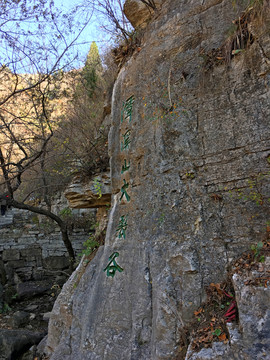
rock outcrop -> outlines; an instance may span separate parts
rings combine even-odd
[[[168,0],[163,3],[161,14],[146,28],[141,48],[121,70],[114,88],[112,110],[112,125],[109,138],[111,161],[112,203],[105,245],[99,248],[96,256],[85,268],[79,282],[74,285],[74,276],[65,286],[64,294],[57,299],[50,322],[46,351],[51,360],[164,360],[177,358],[182,328],[189,324],[194,312],[205,298],[204,286],[223,280],[227,274],[227,266],[240,254],[262,239],[267,219],[267,194],[269,190],[269,159],[270,77],[269,4],[243,19],[244,5],[237,2],[235,6],[228,0],[185,1]],[[244,19],[240,26],[232,29],[232,20]],[[248,353],[244,359],[253,360]]]
[[[77,209],[96,208],[105,207],[111,204],[111,189],[110,172],[104,172],[92,177],[91,182],[84,184],[79,179],[75,179],[65,191],[65,196],[67,199],[71,208]]]
[[[124,5],[124,12],[126,16],[132,25],[135,29],[139,28],[145,28],[147,24],[150,20],[152,17],[154,13],[154,9],[149,6],[146,6],[142,1],[138,0],[127,0]],[[156,10],[160,9],[162,2],[161,0],[156,0],[152,3],[154,3],[156,7]]]

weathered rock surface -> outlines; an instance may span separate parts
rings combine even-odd
[[[54,334],[54,335],[47,339],[46,354],[51,355],[53,351],[55,351],[61,337],[64,334],[68,335],[72,321],[72,303],[74,294],[82,276],[85,271],[86,264],[83,257],[80,263],[76,270],[71,276],[68,281],[63,287],[61,292],[58,297],[50,317],[49,327],[49,331]],[[58,352],[60,358],[69,352],[69,347],[65,347],[65,343],[63,346],[61,345],[54,354],[55,357]],[[80,299],[84,304],[85,299]]]
[[[127,0],[124,5],[124,12],[126,16],[132,25],[135,29],[139,27],[141,27],[142,28],[146,26],[148,21],[150,20],[153,15],[154,11],[151,7],[147,7],[144,3],[139,0]],[[163,2],[160,0],[155,0],[155,3],[158,10]]]
[[[269,71],[270,53],[269,16],[265,10],[262,22],[254,22],[251,27],[256,37],[250,46],[233,58],[229,66],[215,59],[211,64],[208,54],[220,48],[228,37],[233,20],[239,17],[243,9],[225,0],[188,1],[168,0],[163,3],[161,15],[150,24],[145,33],[141,48],[121,70],[114,88],[110,137],[112,193],[112,205],[105,244],[85,269],[80,281],[75,285],[72,277],[57,300],[50,319],[47,350],[51,360],[156,360],[177,358],[181,327],[189,323],[194,311],[205,298],[204,287],[213,282],[221,282],[226,276],[226,269],[232,260],[262,238],[267,218],[266,201],[253,201],[249,195],[251,179],[258,181],[257,196],[265,196],[269,191],[268,177],[270,98],[270,76]],[[111,254],[119,254],[115,261],[124,271],[116,271],[115,276],[107,276],[106,270]],[[129,106],[123,114],[122,104],[129,99]]]

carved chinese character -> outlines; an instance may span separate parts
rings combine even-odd
[[[130,138],[130,132],[132,131],[128,130],[125,132],[126,133],[122,135],[123,139],[123,141],[121,141],[121,151],[122,151],[129,148],[129,145],[131,141]]]
[[[116,262],[115,258],[119,256],[119,254],[118,252],[114,252],[109,258],[109,262],[108,264],[104,270],[104,273],[106,270],[108,278],[109,276],[114,277],[116,271],[122,272],[124,269],[119,266]]]
[[[125,240],[126,236],[126,230],[128,225],[127,222],[127,216],[124,215],[120,217],[120,220],[116,231],[118,232],[118,238],[124,238]]]
[[[130,161],[128,165],[127,166],[127,161],[128,160],[124,159],[124,165],[122,167],[121,174],[125,173],[124,172],[129,170],[130,166]]]
[[[122,194],[120,198],[120,202],[125,195],[127,201],[129,202],[130,201],[130,197],[127,192],[126,190],[127,190],[129,186],[129,182],[128,184],[124,178],[123,182],[124,180],[124,184],[121,189]]]
[[[134,96],[132,96],[126,100],[127,101],[123,103],[123,106],[121,114],[121,124],[124,120],[128,120],[130,122],[132,118],[132,114],[133,104],[135,99]]]

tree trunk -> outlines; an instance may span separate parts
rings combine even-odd
[[[15,208],[26,210],[43,215],[52,219],[53,220],[59,225],[62,237],[62,239],[67,250],[70,260],[70,270],[73,270],[73,268],[75,260],[75,254],[70,240],[68,234],[67,226],[65,222],[59,217],[50,211],[45,209],[40,208],[30,205],[23,203],[17,202],[16,200],[12,199],[7,203],[10,205],[14,207]]]
[[[73,270],[73,269],[75,261],[75,256],[74,252],[70,239],[69,239],[67,227],[65,223],[63,224],[65,225],[61,226],[59,224],[60,228],[62,237],[62,239],[67,250],[69,255],[70,261],[70,265],[69,267],[72,272]]]

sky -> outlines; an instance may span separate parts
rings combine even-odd
[[[84,31],[81,36],[79,40],[80,47],[78,47],[80,55],[79,57],[82,64],[85,60],[91,45],[92,41],[95,41],[97,44],[100,52],[104,51],[105,48],[109,46],[110,41],[109,36],[105,31],[101,29],[101,26],[94,13],[89,24]],[[54,0],[55,7],[62,8],[68,11],[78,4],[79,4],[84,0]]]
[[[6,65],[12,72],[22,74],[37,73],[47,73],[54,69],[62,68],[66,71],[83,67],[92,42],[95,41],[98,46],[100,54],[104,54],[106,50],[112,46],[113,42],[110,35],[102,27],[106,26],[115,36],[115,31],[108,20],[108,16],[102,15],[101,11],[93,14],[87,26],[76,42],[76,46],[69,46],[76,38],[90,14],[92,10],[91,6],[87,7],[87,3],[91,2],[91,0],[54,0],[54,8],[52,14],[49,11],[45,13],[47,17],[40,15],[39,11],[44,11],[43,8],[37,10],[35,17],[24,18],[20,5],[7,8],[10,12],[4,12],[0,14],[1,20],[1,28],[2,34],[8,34],[0,37],[0,65]],[[69,14],[78,5],[78,10],[73,17],[65,16],[65,14]],[[44,8],[49,10],[50,4],[48,0]],[[30,11],[33,3],[29,0]],[[58,12],[57,9],[63,13],[57,17]],[[21,15],[23,20],[17,20]]]

